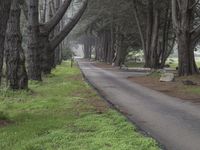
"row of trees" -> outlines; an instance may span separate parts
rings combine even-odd
[[[198,45],[200,34],[200,24],[199,15],[200,9],[199,0],[145,0],[101,0],[90,0],[88,8],[81,22],[74,32],[75,37],[79,37],[79,43],[84,45],[85,58],[90,58],[93,50],[95,53],[95,59],[109,63],[113,63],[118,66],[124,62],[129,49],[133,50],[142,49],[144,53],[145,67],[156,68],[163,68],[167,59],[173,50],[175,43],[178,47],[179,66],[178,67],[180,76],[189,75],[198,73],[198,69],[195,62],[194,53],[194,48]]]
[[[28,89],[28,80],[42,81],[42,74],[50,74],[52,69],[57,65],[61,63],[62,59],[61,54],[62,42],[69,33],[74,27],[77,23],[83,14],[87,6],[87,0],[39,0],[1,0],[0,3],[0,79],[2,79],[3,67],[5,63],[5,74],[7,81],[8,86],[12,89]],[[76,13],[72,16],[66,20],[65,15],[73,3],[78,4]],[[25,34],[22,35],[22,22],[27,22],[27,43],[25,39],[26,50],[24,50],[22,46],[23,38],[25,38]],[[21,13],[22,11],[25,17],[22,17]]]

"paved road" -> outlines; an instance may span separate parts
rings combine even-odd
[[[143,130],[159,141],[163,145],[169,150],[200,150],[200,105],[186,102],[177,98],[174,98],[152,90],[131,82],[126,79],[129,76],[139,76],[143,73],[125,72],[118,72],[114,71],[95,67],[92,63],[85,60],[78,60],[79,65],[86,77],[89,81],[94,86],[113,104],[122,111],[126,113],[129,118],[134,122]]]

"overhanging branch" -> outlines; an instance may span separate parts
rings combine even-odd
[[[88,0],[84,0],[84,1],[80,9],[79,10],[71,20],[70,18],[70,20],[64,27],[62,31],[60,31],[60,33],[51,40],[50,43],[51,50],[54,50],[65,38],[70,32],[78,22],[82,16],[85,11],[87,7]]]
[[[65,0],[62,5],[55,14],[49,21],[44,24],[40,26],[40,31],[43,33],[50,33],[56,26],[62,18],[69,7],[72,1],[73,0]]]

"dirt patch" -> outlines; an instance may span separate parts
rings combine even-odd
[[[119,68],[120,67],[115,67],[110,64],[108,64],[101,62],[95,62],[94,65],[95,66],[99,68],[105,69],[106,70],[119,71],[120,71]]]
[[[101,68],[114,68],[111,64],[107,64],[102,62],[96,62],[95,61],[94,66]]]
[[[83,80],[83,78],[81,74],[77,74],[77,75],[70,76],[66,78],[68,80],[79,81]]]
[[[12,121],[6,120],[0,120],[0,128],[3,127],[7,126],[13,123]]]
[[[182,78],[176,77],[175,82],[160,82],[158,77],[144,76],[146,77],[129,77],[128,80],[142,85],[149,88],[163,93],[171,96],[180,98],[184,100],[189,100],[195,103],[200,103],[200,88],[199,84],[200,82],[200,76],[180,77]],[[187,79],[192,81],[198,84],[198,85],[187,86],[183,84],[183,80],[187,80]]]
[[[91,99],[85,98],[83,98],[83,99],[79,101],[74,104],[73,108],[77,114],[78,116],[82,113],[87,112],[94,112],[98,114],[102,114],[108,111],[109,109],[109,105],[101,99],[96,97],[91,98],[93,97],[89,98]]]
[[[95,111],[99,114],[100,114],[104,113],[108,111],[109,107],[107,103],[100,99],[96,99],[92,100],[89,100],[88,103],[95,108]]]

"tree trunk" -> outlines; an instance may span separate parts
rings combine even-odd
[[[9,88],[13,89],[14,90],[23,89],[27,89],[28,87],[28,79],[26,70],[25,65],[25,59],[24,52],[21,45],[22,43],[22,38],[20,30],[20,18],[21,10],[19,4],[19,0],[12,0],[11,8],[8,23],[6,35],[5,47],[6,53],[6,58],[7,80],[9,83]]]
[[[54,52],[54,67],[60,64],[60,58],[61,48],[62,48],[61,44],[57,46]],[[61,29],[61,25],[62,21],[60,21],[60,23],[56,26],[55,30],[55,34],[59,34],[59,33]],[[60,8],[61,4],[61,0],[55,0],[55,5],[56,11]]]
[[[193,11],[191,8],[195,2],[196,1],[190,0],[185,0],[184,2],[180,3],[179,4],[176,0],[172,0],[172,18],[174,27],[176,34],[178,47],[179,67],[178,73],[179,71],[179,76],[186,76],[198,73],[198,70],[195,61],[194,55],[194,51],[195,43],[192,42],[196,39],[192,39],[191,28],[192,30],[192,25],[194,21],[193,16]]]
[[[110,48],[111,52],[110,53],[109,61],[112,65],[113,62],[114,56],[114,39],[115,41],[114,37],[115,39],[114,28],[114,22],[112,21],[111,25],[111,29],[110,42]]]
[[[9,16],[10,8],[11,4],[11,0],[0,0],[0,82],[1,84],[2,72],[3,65],[4,49],[5,33],[6,31],[7,23]]]
[[[172,27],[172,19],[171,14],[172,16],[171,12],[170,3],[169,1],[165,11],[165,18],[162,34],[162,41],[159,42],[161,47],[159,52],[160,62],[161,60],[160,65],[161,66],[159,67],[164,68],[166,62],[174,47],[176,38],[175,33],[171,31]]]
[[[148,7],[147,18],[146,33],[146,38],[144,54],[145,58],[145,67],[151,68],[151,46],[152,38],[153,18],[153,1],[151,0],[152,1],[148,1]]]
[[[150,54],[151,62],[150,66],[151,68],[158,69],[160,66],[159,61],[158,50],[159,46],[158,48],[159,43],[158,39],[159,33],[159,14],[158,10],[154,9],[153,12],[154,10],[153,17],[153,25],[152,30],[151,41]]]
[[[134,14],[137,25],[139,31],[141,42],[141,43],[144,53],[145,65],[143,66],[149,68],[153,68],[157,69],[160,68],[161,57],[159,56],[163,55],[160,53],[165,51],[163,50],[159,50],[161,49],[161,45],[160,44],[165,41],[163,41],[160,43],[159,38],[160,35],[165,34],[160,32],[160,24],[161,26],[160,19],[160,13],[156,5],[157,5],[158,1],[148,0],[147,3],[147,19],[144,31],[142,28],[142,23],[140,22],[138,10],[136,1],[133,1],[134,7]],[[169,18],[164,18],[167,19]]]
[[[41,67],[42,73],[46,75],[51,73],[52,67],[54,63],[54,50],[51,50],[50,46],[49,45],[49,41],[48,36],[44,35],[45,36],[40,36],[40,42],[41,58]]]
[[[107,63],[112,64],[112,56],[113,58],[112,48],[111,43],[112,45],[111,38],[111,32],[112,31],[108,30],[107,35],[107,47],[108,51],[107,60],[106,59]]]
[[[120,28],[118,25],[116,28],[116,34],[115,45],[116,55],[115,53],[115,58],[114,62],[115,66],[121,66],[124,62],[122,61],[126,59],[123,59],[123,55],[124,57],[123,52],[124,54],[123,43],[124,39],[123,35],[120,34]]]
[[[41,69],[40,65],[41,61],[39,47],[39,19],[38,4],[38,0],[29,0],[28,3],[28,50],[27,54],[28,64],[28,72],[29,80],[33,80],[40,81],[42,80],[41,75]]]
[[[179,65],[178,70],[179,76],[185,76],[191,75],[199,72],[198,71],[195,61],[194,54],[194,49],[195,48],[191,47],[191,41],[190,36],[187,31],[184,31],[182,30],[177,37],[178,49]]]
[[[89,59],[90,58],[89,53],[90,55],[89,50],[90,47],[89,46],[88,38],[87,36],[84,40],[84,58]]]

